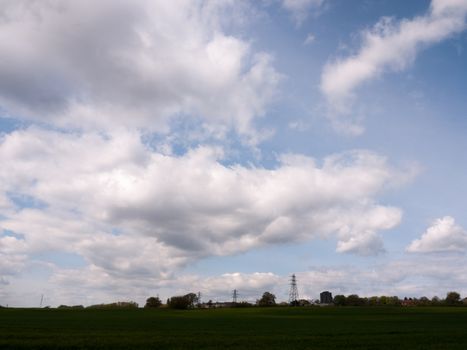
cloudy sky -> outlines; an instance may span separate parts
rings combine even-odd
[[[38,306],[44,294],[44,305],[88,304],[128,299],[142,303],[150,295],[166,298],[175,294],[200,291],[204,300],[229,300],[233,289],[238,289],[240,300],[254,300],[267,290],[286,301],[289,275],[296,273],[301,298],[317,298],[322,289],[345,294],[443,297],[451,289],[467,296],[467,136],[467,0],[361,0],[264,0],[260,1],[208,0],[136,1],[0,0],[0,305]]]

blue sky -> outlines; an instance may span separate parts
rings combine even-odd
[[[144,1],[54,2],[3,1],[0,7],[0,276],[0,305],[37,306],[43,293],[47,304],[88,304],[128,299],[142,303],[149,296],[201,291],[204,299],[226,300],[235,288],[243,300],[254,300],[267,289],[286,301],[290,274],[296,273],[300,296],[310,299],[327,289],[336,294],[419,296],[441,296],[453,289],[467,296],[467,242],[466,197],[467,65],[467,0],[397,1],[281,0],[257,1]]]

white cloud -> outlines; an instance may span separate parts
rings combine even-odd
[[[454,218],[445,215],[445,217],[435,220],[431,226],[427,230],[420,238],[413,241],[407,248],[407,252],[420,253],[443,252],[467,252],[467,232],[460,226],[456,224]]]
[[[10,207],[11,207],[12,203],[11,202],[6,195],[6,194],[0,192],[0,210],[4,210]]]
[[[4,284],[5,285],[9,284],[9,279],[14,276],[20,273],[24,268],[28,262],[28,258],[26,252],[26,246],[24,240],[19,239],[15,237],[7,235],[2,235],[2,231],[0,227],[0,285]],[[0,297],[2,296],[0,291]]]
[[[406,69],[415,59],[419,51],[424,48],[437,43],[465,30],[466,26],[467,0],[455,0],[449,1],[433,0],[427,14],[408,20],[397,21],[392,18],[384,17],[371,29],[362,32],[363,42],[361,47],[355,55],[330,62],[323,69],[321,80],[321,89],[328,101],[332,117],[337,119],[336,115],[349,115],[355,97],[354,92],[358,87],[388,71],[400,71]],[[338,121],[337,125],[344,123],[344,127],[355,128],[354,123]],[[355,134],[363,130],[349,130]]]
[[[293,120],[288,123],[288,128],[299,132],[303,132],[309,130],[311,126],[309,122],[305,122],[304,120],[300,119],[295,119],[297,120]]]
[[[203,277],[198,275],[183,274],[166,278],[148,279],[143,280],[124,277],[109,276],[103,271],[94,267],[85,269],[57,269],[49,280],[51,285],[61,285],[60,289],[50,291],[56,304],[64,303],[71,304],[91,304],[121,300],[136,300],[141,304],[149,296],[159,294],[162,299],[175,295],[181,295],[191,292],[200,293],[204,302],[209,300],[218,301],[232,301],[232,291],[236,288],[239,292],[239,301],[248,301],[253,302],[260,297],[264,291],[280,291],[282,287],[287,288],[288,279],[269,272],[241,273],[227,273],[220,275]]]
[[[24,253],[26,252],[25,242],[22,240],[14,237],[8,236],[0,236],[0,258],[2,262],[0,266],[0,276],[12,275],[18,273],[24,265],[27,257]]]
[[[275,294],[280,302],[288,300],[289,276],[279,275],[269,272],[242,273],[238,272],[226,273],[220,275],[202,276],[185,272],[163,277],[148,277],[143,279],[139,276],[109,274],[105,269],[92,265],[79,269],[54,268],[51,277],[42,282],[34,280],[34,285],[27,286],[16,280],[0,289],[0,294],[4,303],[37,306],[41,293],[45,293],[47,302],[53,305],[66,304],[91,304],[121,300],[135,300],[142,304],[148,296],[158,295],[164,300],[169,296],[201,291],[203,301],[231,301],[233,289],[237,289],[241,300],[256,301],[265,290]],[[435,296],[444,297],[448,291],[456,290],[463,296],[467,295],[467,274],[464,267],[467,262],[464,257],[435,257],[431,255],[404,257],[371,267],[360,267],[349,265],[312,266],[306,271],[296,271],[300,298],[317,299],[321,291],[328,290],[335,294],[355,294],[368,297],[374,295],[396,295],[402,298],[407,297]]]
[[[233,273],[226,273],[219,276],[209,276],[207,277],[182,275],[169,283],[179,288],[180,292],[188,290],[193,290],[200,291],[204,297],[204,301],[211,299],[215,300],[228,301],[232,300],[232,292],[235,288],[239,294],[239,301],[243,300],[253,302],[260,297],[263,292],[276,290],[279,285],[287,286],[287,279],[270,272],[241,273],[237,272]]]
[[[325,2],[325,0],[282,0],[282,5],[286,10],[290,12],[295,22],[298,26],[304,22],[311,12],[317,12],[321,9]]]
[[[145,146],[136,132],[121,131],[105,136],[94,133],[77,134],[48,131],[32,127],[5,135],[0,143],[0,162],[9,166],[0,168],[0,194],[22,196],[31,202],[1,211],[0,229],[12,231],[23,236],[24,240],[14,242],[18,249],[10,253],[28,255],[47,252],[65,252],[82,256],[86,263],[110,274],[165,276],[188,262],[208,256],[234,254],[270,244],[305,241],[318,238],[336,237],[338,241],[337,251],[367,255],[376,254],[383,248],[379,232],[396,226],[401,220],[401,209],[378,204],[376,200],[378,194],[399,181],[399,172],[388,165],[385,158],[368,151],[353,151],[326,157],[320,166],[314,158],[298,155],[282,155],[277,166],[271,169],[234,164],[227,166],[222,164],[223,150],[215,147],[199,147],[179,156],[161,154]]]
[[[304,45],[308,45],[312,44],[315,40],[316,39],[314,34],[310,33],[309,33],[304,41]]]
[[[224,28],[235,22],[241,8],[246,6],[243,2],[221,1],[206,1],[196,2],[181,0],[169,1],[89,1],[2,1],[0,12],[0,49],[2,56],[0,63],[0,105],[5,112],[14,117],[20,116],[67,127],[111,129],[122,125],[164,132],[169,118],[184,116],[198,118],[209,123],[209,128],[224,131],[232,128],[243,134],[252,134],[252,119],[262,115],[274,95],[280,76],[272,66],[273,57],[266,53],[254,51],[250,43],[225,32]]]
[[[419,297],[424,296],[431,297],[435,296],[444,297],[448,291],[455,290],[467,296],[467,275],[464,266],[467,262],[464,258],[442,258],[430,256],[419,256],[415,259],[404,256],[383,264],[374,265],[370,267],[359,267],[350,265],[336,266],[321,266],[311,267],[309,271],[297,273],[300,294],[316,298],[321,291],[326,290],[332,291],[334,295],[339,294],[357,294],[361,296],[384,295],[396,295],[400,297]]]

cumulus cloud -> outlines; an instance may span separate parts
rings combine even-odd
[[[324,4],[326,0],[282,0],[282,4],[283,8],[290,12],[291,15],[297,25],[298,26],[302,24],[310,14],[312,12],[316,12],[320,10]]]
[[[239,300],[256,301],[265,290],[275,294],[280,302],[288,299],[289,282],[290,276],[276,274],[269,272],[242,273],[236,272],[205,276],[184,273],[163,277],[141,279],[131,275],[126,276],[109,274],[105,269],[92,265],[79,269],[54,268],[51,276],[45,283],[43,287],[47,300],[51,300],[53,305],[66,304],[91,304],[121,300],[135,300],[142,304],[148,296],[157,295],[164,299],[169,296],[201,291],[202,301],[230,301],[233,289],[238,289]],[[335,294],[357,294],[368,297],[375,295],[396,295],[402,298],[406,297],[435,296],[444,297],[449,290],[456,290],[464,296],[467,292],[467,274],[464,267],[467,262],[464,257],[434,257],[429,254],[416,258],[406,257],[369,267],[346,265],[311,266],[308,270],[296,272],[300,298],[317,299],[321,291],[328,290]],[[36,306],[30,290],[18,287],[16,283],[9,283],[0,290],[0,294],[5,302],[16,305],[20,299],[24,305]],[[38,289],[40,283],[35,283],[34,290]],[[36,292],[35,299],[39,297]]]
[[[13,275],[19,272],[24,265],[26,261],[26,248],[24,240],[19,239],[11,236],[0,236],[0,259],[2,260],[2,264],[0,266],[0,276],[4,276]]]
[[[235,288],[239,293],[239,301],[244,300],[252,302],[259,298],[264,291],[274,291],[279,286],[287,286],[287,278],[278,275],[270,272],[265,272],[243,273],[235,272],[233,273],[225,273],[221,275],[215,276],[202,277],[198,275],[191,276],[187,275],[182,275],[170,281],[166,281],[166,286],[171,285],[175,286],[180,292],[188,290],[195,290],[200,291],[203,296],[205,302],[209,299],[218,300],[231,300],[232,296],[232,292]]]
[[[446,215],[445,217],[435,220],[431,226],[427,230],[420,238],[413,241],[407,248],[407,252],[418,253],[447,252],[466,252],[467,248],[467,232],[460,226],[456,224],[454,218]]]
[[[19,274],[27,264],[28,260],[26,245],[24,241],[16,237],[2,233],[1,227],[0,230],[0,285],[4,284],[5,285],[9,284],[9,279],[14,276]],[[0,297],[3,295],[0,292]]]
[[[220,1],[117,1],[6,1],[0,7],[0,49],[2,56],[0,63],[0,107],[10,116],[27,118],[66,127],[110,129],[120,125],[156,131],[165,131],[170,118],[191,117],[209,123],[209,128],[224,131],[232,128],[243,134],[253,133],[251,126],[253,118],[262,115],[274,95],[280,76],[273,67],[271,54],[255,51],[249,42],[225,31],[235,21],[244,2]]]
[[[9,208],[12,204],[8,197],[4,193],[0,193],[0,210],[2,209],[6,210],[5,209]]]
[[[332,291],[334,295],[339,294],[357,294],[361,296],[384,295],[396,295],[400,297],[419,297],[424,296],[431,297],[435,296],[444,297],[449,290],[457,290],[463,295],[467,295],[467,274],[464,267],[467,262],[464,257],[437,257],[426,255],[414,257],[401,256],[397,259],[368,267],[359,267],[351,265],[315,266],[311,267],[309,271],[297,272],[297,276],[301,294],[310,297],[314,296],[316,298],[321,291],[326,290]]]
[[[465,30],[466,26],[467,0],[432,0],[429,11],[425,15],[398,21],[393,18],[384,17],[372,28],[362,32],[363,42],[360,48],[356,54],[330,62],[324,67],[321,78],[321,90],[327,99],[330,107],[331,115],[350,115],[355,90],[364,83],[373,79],[388,71],[400,71],[406,69],[415,59],[420,50],[437,43]],[[335,125],[347,128],[350,133],[357,134],[364,130],[353,123],[346,123],[338,120]]]
[[[223,150],[215,147],[198,147],[178,156],[158,153],[143,143],[138,132],[123,131],[106,135],[95,133],[74,134],[47,130],[33,127],[4,135],[0,143],[0,163],[9,165],[0,169],[0,193],[12,201],[12,206],[0,212],[0,228],[22,236],[7,240],[9,249],[16,249],[19,255],[58,251],[81,255],[86,262],[111,274],[167,276],[178,267],[207,256],[235,254],[265,245],[332,237],[337,238],[337,251],[367,255],[376,254],[382,250],[380,231],[390,229],[400,223],[401,209],[376,203],[377,195],[400,180],[400,173],[388,165],[385,158],[368,151],[352,151],[330,156],[321,161],[301,155],[286,154],[279,157],[277,166],[269,168],[223,163]],[[29,198],[21,203],[14,202],[17,197]]]
[[[248,301],[253,302],[260,297],[264,291],[280,291],[281,287],[287,288],[289,278],[268,272],[241,273],[237,272],[203,277],[196,274],[183,274],[166,278],[148,279],[120,278],[106,274],[104,270],[94,267],[83,269],[56,269],[48,283],[62,287],[50,291],[49,297],[53,298],[55,303],[93,304],[118,300],[135,300],[141,303],[149,296],[158,294],[162,299],[175,295],[182,295],[190,292],[201,293],[202,299],[205,303],[209,300],[218,301],[230,301],[232,297],[232,291],[236,288],[239,292],[239,301]]]

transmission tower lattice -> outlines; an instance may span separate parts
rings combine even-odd
[[[298,291],[296,277],[294,273],[291,277],[290,284],[289,298],[289,302],[290,304],[294,304],[298,303],[299,296]]]
[[[238,296],[238,292],[235,288],[232,295],[232,301],[233,303],[237,303]]]

